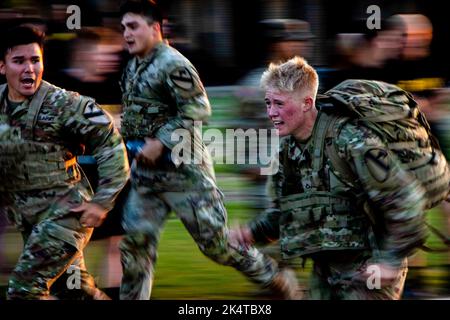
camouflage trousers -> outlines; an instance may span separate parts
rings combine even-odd
[[[10,214],[15,222],[21,222],[18,226],[22,233],[24,244],[23,250],[9,280],[7,296],[8,299],[50,299],[57,292],[64,294],[69,290],[81,290],[85,296],[93,298],[98,292],[93,278],[86,270],[83,254],[83,250],[87,244],[92,233],[92,228],[83,228],[79,222],[79,214],[70,212],[71,208],[82,202],[81,196],[75,189],[61,197],[51,199],[47,198],[44,199],[47,204],[42,211],[43,199],[39,196],[35,198],[31,196],[23,198],[23,208],[17,207]],[[57,279],[56,292],[50,292],[51,287]],[[32,210],[32,203],[36,204],[34,216]]]
[[[125,235],[120,246],[123,271],[123,277],[120,292],[120,300],[146,300],[150,298],[155,265],[157,258],[157,248],[161,230],[170,212],[174,211],[197,244],[199,248],[207,257],[220,264],[234,267],[248,277],[251,281],[267,287],[278,272],[278,265],[274,260],[264,255],[255,248],[251,248],[246,250],[230,246],[227,237],[227,218],[221,194],[218,190],[207,190],[196,192],[172,192],[156,193],[146,192],[144,187],[133,186],[125,205],[123,224]]]
[[[407,273],[407,259],[404,260],[395,280],[389,285],[376,287],[374,282],[368,281],[368,277],[362,274],[371,263],[370,255],[366,252],[357,251],[359,252],[344,252],[334,253],[327,257],[325,252],[319,259],[313,259],[314,263],[313,270],[310,281],[310,299],[317,300],[395,300],[401,299]]]

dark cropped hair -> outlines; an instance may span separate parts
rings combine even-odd
[[[35,43],[37,43],[42,51],[43,49],[45,34],[34,27],[28,26],[18,26],[12,28],[7,31],[3,38],[0,42],[1,50],[0,55],[1,53],[0,59],[4,60],[7,53],[14,47],[20,45],[25,45]]]
[[[121,4],[120,9],[120,15],[122,16],[127,13],[131,13],[138,14],[144,16],[148,18],[153,22],[157,22],[162,26],[163,17],[162,13],[160,9],[154,0],[126,0]]]

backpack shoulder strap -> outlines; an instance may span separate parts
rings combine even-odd
[[[4,98],[3,96],[6,91],[7,85],[5,82],[4,84],[0,85],[0,101]]]
[[[26,126],[24,131],[24,135],[26,139],[33,139],[34,133],[34,127],[36,123],[38,114],[41,108],[43,102],[51,86],[48,82],[42,80],[40,87],[31,100],[27,115],[26,122]]]
[[[329,129],[335,123],[339,117],[335,115],[328,114],[324,112],[319,112],[317,122],[314,130],[312,143],[314,148],[312,156],[312,182],[314,187],[319,187],[320,183],[319,173],[323,166],[325,143]]]
[[[7,97],[5,97],[7,85],[6,83],[1,85],[0,86],[0,112],[5,112],[5,110],[3,109],[5,105],[4,99]]]
[[[355,186],[354,182],[358,180],[357,176],[351,168],[350,165],[339,156],[338,151],[334,142],[338,136],[342,127],[345,122],[344,117],[335,116],[330,124],[326,133],[326,137],[325,150],[327,155],[330,162],[331,169],[335,175],[339,178],[345,183],[351,186]]]
[[[294,176],[294,171],[290,164],[289,163],[289,152],[288,141],[287,139],[282,141],[283,152],[279,155],[283,157],[282,158],[280,162],[283,166],[285,181],[283,185],[282,195],[283,194],[284,195],[288,194],[288,193],[292,187],[289,182],[290,182],[289,176],[290,177]]]

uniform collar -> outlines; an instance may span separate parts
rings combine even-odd
[[[311,146],[311,137],[309,138],[305,141],[299,141],[294,138],[295,137],[291,135],[289,138],[288,143],[288,153],[289,159],[290,159],[294,161],[301,161],[305,160],[308,156],[310,152],[309,150]]]
[[[9,100],[8,95],[8,88],[7,84],[3,84],[5,85],[0,88],[0,109],[1,113],[8,113],[13,112],[13,113],[21,109],[27,108],[29,103],[34,95],[30,97],[28,97],[24,100],[20,102],[13,102]],[[20,106],[24,106],[23,108],[19,108]]]
[[[146,64],[150,63],[154,58],[159,50],[165,45],[163,40],[157,44],[155,46],[143,59],[139,59],[136,55],[136,63],[137,65]]]

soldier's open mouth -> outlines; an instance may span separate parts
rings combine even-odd
[[[282,121],[273,121],[274,126],[277,127],[282,125],[285,123]]]
[[[24,78],[26,79],[22,79],[21,82],[22,83],[28,85],[32,85],[34,82],[35,81],[31,78]]]

